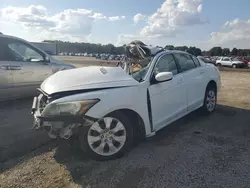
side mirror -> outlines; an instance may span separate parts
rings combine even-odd
[[[162,82],[172,80],[173,77],[173,73],[171,72],[162,72],[157,74],[156,73],[155,80],[158,82]]]
[[[45,57],[45,62],[50,62],[50,57],[46,56]]]
[[[50,63],[50,57],[49,56],[45,56],[44,60],[44,64],[47,65]]]

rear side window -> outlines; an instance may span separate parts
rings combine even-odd
[[[199,61],[196,57],[192,56],[192,58],[194,62],[196,67],[200,66],[200,62]]]
[[[196,67],[193,60],[192,59],[190,55],[184,54],[176,54],[178,53],[174,54],[175,57],[179,64],[181,72],[182,72],[192,69]]]

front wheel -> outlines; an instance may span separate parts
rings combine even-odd
[[[106,116],[93,124],[89,127],[84,127],[84,130],[80,133],[79,137],[81,148],[90,156],[97,160],[105,160],[114,159],[123,156],[125,152],[129,149],[133,140],[133,131],[132,126],[128,118],[123,114],[119,112],[116,112]]]
[[[215,110],[217,102],[217,94],[216,87],[210,84],[207,88],[205,94],[204,101],[202,109],[204,113],[209,114],[213,112]]]

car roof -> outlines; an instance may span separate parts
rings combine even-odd
[[[28,42],[26,40],[16,37],[8,35],[2,34],[0,34],[1,39],[2,38],[6,38],[20,40],[26,42]]]
[[[163,51],[162,51],[156,54],[156,56],[160,56],[166,54],[180,53],[182,54],[193,55],[191,54],[190,54],[184,51],[176,50],[165,50]]]

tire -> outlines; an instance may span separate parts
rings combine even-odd
[[[223,66],[219,63],[217,63],[217,66],[219,67]]]
[[[234,64],[233,63],[232,68],[237,68],[237,66],[238,65]]]
[[[205,94],[204,100],[202,108],[203,113],[205,114],[209,114],[213,113],[216,107],[217,103],[217,91],[215,86],[211,84],[210,83],[207,87]]]
[[[99,161],[108,160],[119,158],[123,156],[130,148],[130,147],[133,142],[133,129],[130,121],[127,116],[120,112],[115,112],[110,114],[99,120],[99,121],[88,127],[82,127],[79,137],[80,145],[82,150],[89,156],[94,159]],[[110,122],[110,128],[107,127],[107,123],[104,122]]]

